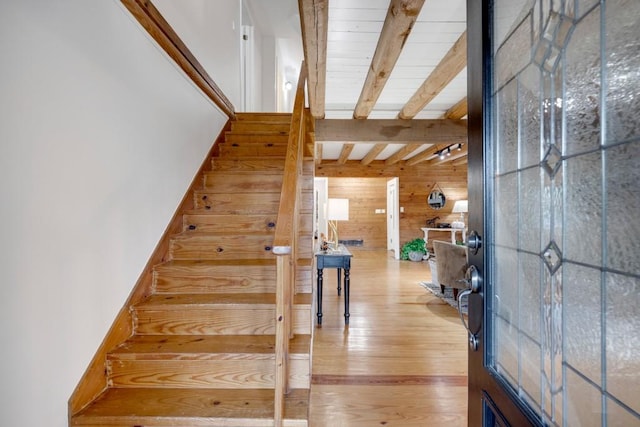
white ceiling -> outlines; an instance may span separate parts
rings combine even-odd
[[[365,81],[389,7],[389,0],[329,0],[329,16],[327,40],[325,110],[325,119],[351,119]],[[432,72],[466,29],[466,0],[426,0],[415,23],[393,70],[368,119],[395,119],[402,108]],[[301,38],[297,0],[244,0],[252,15],[259,18],[256,23],[262,33],[285,38]],[[467,96],[465,67],[441,92],[416,115],[414,119],[441,119],[448,109]],[[343,145],[339,143],[322,143],[322,160],[338,159]],[[349,156],[348,160],[361,160],[375,144],[371,143],[357,143]],[[384,160],[402,148],[405,144],[389,144],[375,159]],[[426,145],[405,157],[407,159],[430,147]],[[289,61],[300,61],[297,51]]]

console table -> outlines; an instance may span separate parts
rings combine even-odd
[[[456,233],[459,232],[461,233],[463,243],[466,239],[466,229],[462,228],[420,228],[424,233],[425,246],[428,242],[428,235],[429,231],[446,232],[451,232],[451,243],[456,245]]]
[[[315,255],[317,263],[317,321],[318,325],[322,324],[323,271],[324,268],[336,268],[338,271],[338,295],[340,295],[341,287],[341,270],[344,270],[344,284],[345,310],[344,314],[345,320],[345,324],[349,325],[349,305],[350,283],[350,265],[352,254],[347,250],[345,246],[341,245],[336,249],[317,252]]]

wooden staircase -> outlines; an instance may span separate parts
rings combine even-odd
[[[312,296],[312,241],[313,159],[305,157],[299,198],[297,254],[294,258],[295,292],[290,310],[292,337],[289,341],[286,368],[287,391],[280,423],[274,409],[277,405],[276,342],[276,290],[277,258],[273,250],[283,179],[291,114],[258,114],[240,113],[218,147],[219,154],[212,159],[211,170],[203,174],[201,187],[193,192],[193,208],[183,214],[182,232],[171,237],[168,249],[168,260],[154,267],[151,291],[145,298],[129,307],[133,334],[125,341],[107,351],[103,366],[107,387],[97,397],[70,416],[71,426],[307,426],[311,370]]]

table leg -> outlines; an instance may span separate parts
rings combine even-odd
[[[339,297],[341,294],[341,277],[342,273],[341,268],[337,268],[337,292]]]
[[[345,279],[344,283],[345,293],[344,292],[345,300],[345,315],[344,313],[345,320],[345,324],[348,325],[349,323],[349,319],[350,315],[349,310],[350,283],[350,273],[349,268],[345,268],[344,271]]]
[[[317,273],[317,321],[318,325],[322,324],[322,301],[323,279],[323,270],[318,268]]]

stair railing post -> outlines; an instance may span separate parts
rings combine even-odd
[[[293,327],[292,310],[295,285],[297,255],[298,211],[303,155],[303,151],[305,120],[304,116],[305,96],[306,68],[303,61],[301,68],[294,104],[283,177],[283,181],[273,246],[273,253],[277,255],[276,302],[276,331],[274,399],[274,426],[279,427],[283,425],[284,418],[285,396],[289,391],[288,379],[289,375],[289,342],[294,333]]]

